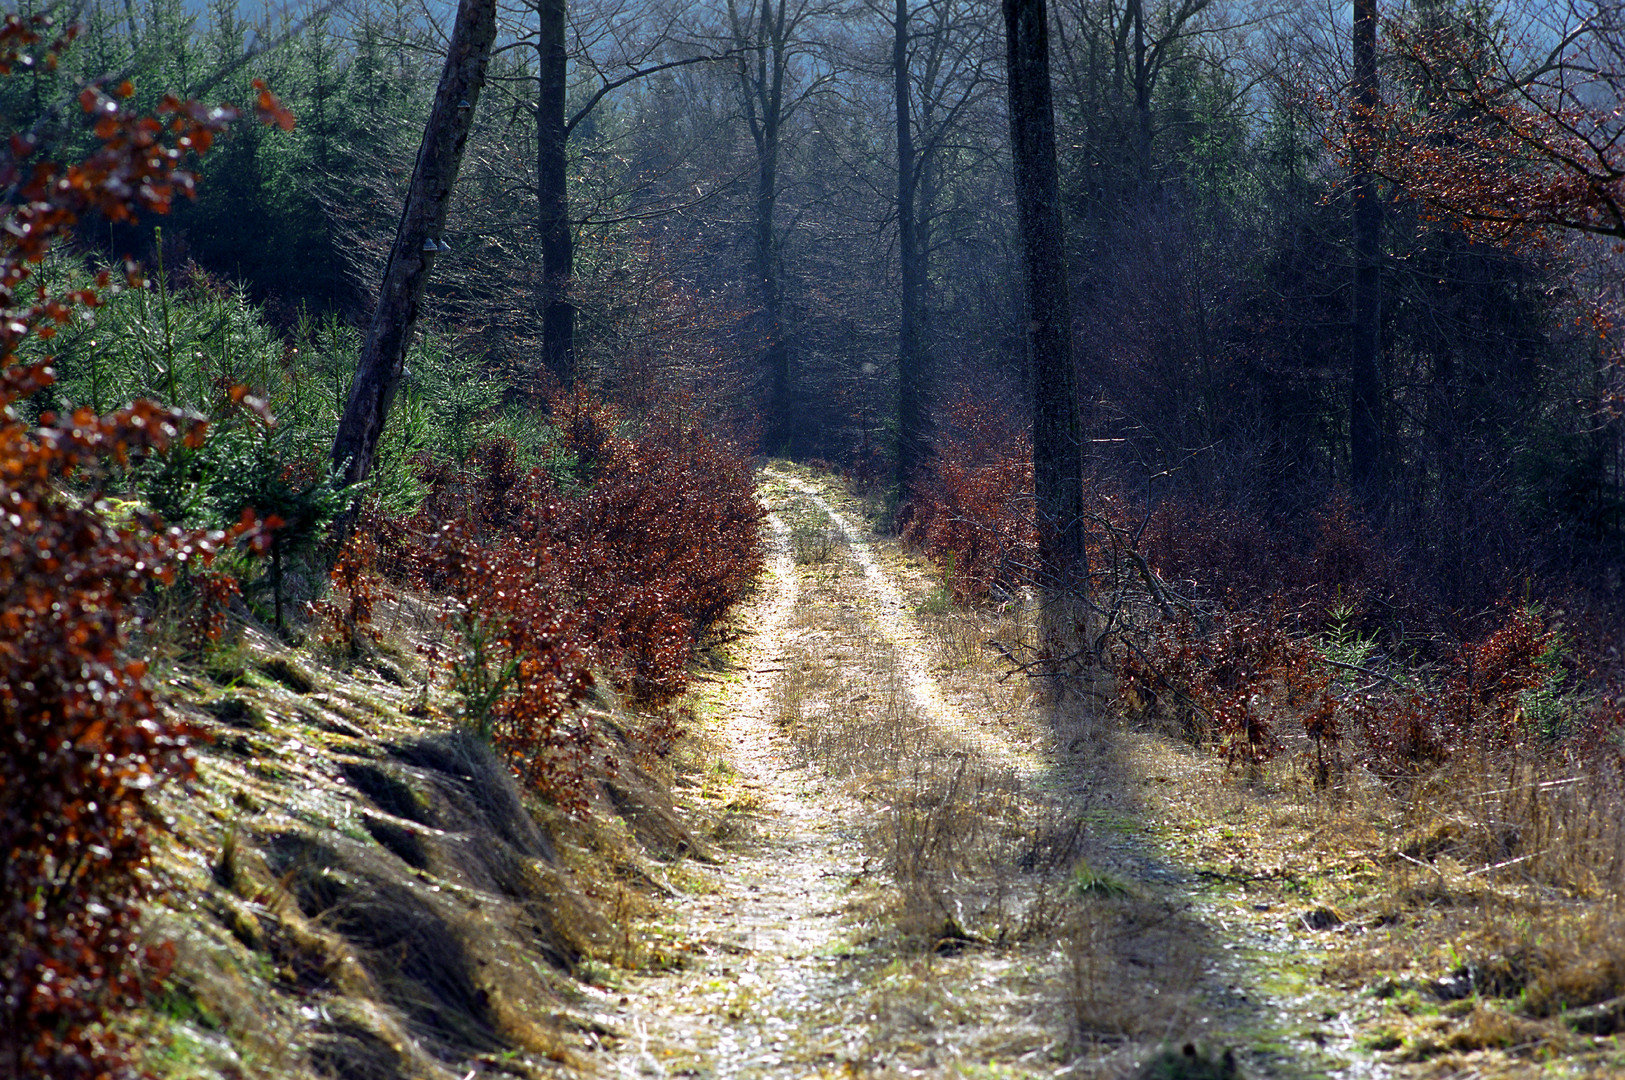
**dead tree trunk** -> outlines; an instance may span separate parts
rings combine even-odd
[[[1082,497],[1083,448],[1071,330],[1071,314],[1058,186],[1054,120],[1048,60],[1047,17],[1043,0],[1002,0],[1007,36],[1009,111],[1017,204],[1026,284],[1027,316],[1026,344],[1032,381],[1034,488],[1040,533],[1041,571],[1053,585],[1065,580],[1087,582]]]
[[[460,0],[447,57],[417,158],[373,317],[359,356],[357,371],[334,442],[333,465],[348,485],[361,482],[370,474],[389,410],[403,374],[405,357],[417,320],[422,294],[438,251],[448,250],[442,237],[451,193],[456,181],[496,32],[496,0]],[[348,518],[339,531],[347,531]]]

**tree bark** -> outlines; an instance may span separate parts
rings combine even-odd
[[[1149,200],[1152,196],[1151,187],[1152,173],[1151,74],[1148,68],[1144,21],[1144,0],[1133,0],[1134,68],[1133,74],[1134,106],[1136,125],[1136,153],[1139,172],[1140,197]]]
[[[1066,580],[1087,581],[1082,498],[1083,445],[1071,331],[1071,315],[1058,184],[1054,118],[1048,62],[1047,17],[1043,0],[1002,0],[1006,28],[1010,126],[1027,302],[1026,345],[1032,377],[1034,490],[1040,530],[1040,568],[1051,583]]]
[[[906,495],[928,457],[930,432],[928,406],[930,373],[921,334],[921,303],[923,271],[915,209],[917,156],[913,141],[908,44],[909,22],[908,0],[895,0],[893,56],[898,166],[897,210],[899,233],[900,309],[898,360],[898,419],[897,480],[900,491]]]
[[[781,134],[786,111],[784,99],[790,41],[788,0],[761,0],[751,25],[741,18],[736,4],[730,0],[728,8],[741,97],[757,154],[757,168],[753,230],[753,271],[757,277],[765,338],[762,361],[769,385],[769,404],[765,442],[770,453],[789,452],[794,438],[790,357],[782,320],[783,289],[779,272],[775,225]]]
[[[795,434],[791,414],[792,389],[788,347],[784,337],[781,284],[778,273],[774,226],[777,191],[777,162],[779,146],[779,129],[776,115],[770,120],[764,117],[764,133],[758,170],[755,233],[755,257],[767,342],[763,357],[770,383],[769,450],[776,452],[791,446]]]
[[[569,293],[573,270],[573,235],[569,219],[566,143],[569,134],[565,115],[567,92],[567,43],[566,0],[538,0],[538,90],[536,108],[538,218],[543,282],[542,319],[544,366],[566,389],[573,385],[575,374],[574,340],[575,309]]]
[[[1350,422],[1351,477],[1355,490],[1368,498],[1377,495],[1382,483],[1382,381],[1380,341],[1381,305],[1379,266],[1383,210],[1376,178],[1364,164],[1371,140],[1361,140],[1360,167],[1354,178],[1353,232],[1354,270],[1351,345]],[[1376,61],[1377,0],[1355,0],[1353,30],[1354,87],[1353,124],[1356,130],[1371,126],[1379,101]]]
[[[422,294],[435,260],[435,253],[425,249],[430,241],[441,243],[450,198],[460,167],[496,32],[496,0],[460,0],[444,66],[418,155],[379,295],[333,447],[333,466],[347,484],[359,483],[369,476],[388,413],[404,371],[405,356],[417,321]],[[348,530],[349,516],[338,529],[341,535]]]

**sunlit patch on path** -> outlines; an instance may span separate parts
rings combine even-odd
[[[731,672],[705,703],[708,764],[698,797],[736,807],[743,827],[724,839],[718,864],[681,863],[663,917],[638,929],[655,964],[601,971],[587,991],[605,1032],[588,1064],[606,1076],[785,1077],[1125,1077],[1172,1039],[1236,1047],[1251,1077],[1379,1077],[1384,1071],[1352,1048],[1342,1004],[1314,983],[1314,943],[1258,933],[1256,901],[1213,892],[1152,825],[1152,781],[1205,790],[1224,779],[1206,759],[1087,716],[1061,721],[985,653],[988,634],[1022,633],[1025,614],[1014,600],[1002,614],[933,611],[923,604],[933,580],[871,535],[835,486],[787,465],[761,472],[769,559],[759,592],[740,614]]]
[[[1021,751],[968,720],[955,705],[944,698],[937,683],[929,674],[932,665],[923,646],[924,633],[912,616],[900,590],[876,560],[864,532],[834,508],[813,485],[790,474],[771,472],[766,474],[801,493],[827,515],[843,535],[854,561],[861,567],[874,602],[871,614],[878,629],[899,655],[898,673],[915,707],[937,727],[999,765],[1028,776],[1042,767],[1035,754]]]

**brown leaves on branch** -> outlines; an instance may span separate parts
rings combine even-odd
[[[1038,530],[1032,495],[1033,470],[1030,434],[1014,425],[1005,412],[965,394],[947,412],[926,479],[917,487],[904,528],[904,540],[917,546],[945,570],[946,584],[957,603],[983,599],[995,589],[1010,591],[1031,583],[1038,556]]]
[[[646,708],[667,709],[688,687],[688,664],[700,642],[750,586],[761,567],[761,521],[749,460],[735,447],[671,418],[650,416],[631,434],[617,409],[583,392],[554,397],[551,410],[561,452],[571,461],[568,478],[520,466],[513,443],[498,438],[475,447],[465,465],[423,462],[423,476],[431,490],[423,511],[410,521],[378,523],[377,564],[398,582],[451,596],[449,667],[467,721],[504,750],[524,780],[566,810],[584,810],[589,761],[607,747],[587,717],[569,711],[593,682],[588,670],[600,670],[616,689]],[[657,750],[678,733],[669,713],[648,734]],[[376,587],[352,581],[349,591]]]
[[[150,513],[126,509],[115,526],[101,495],[106,466],[200,438],[202,422],[144,400],[103,418],[85,410],[28,429],[11,407],[52,382],[44,367],[14,365],[0,370],[0,728],[9,736],[0,743],[0,883],[0,994],[0,1060],[10,1076],[97,1077],[118,1074],[121,1051],[116,1036],[99,1024],[106,1008],[137,999],[165,969],[165,955],[140,945],[134,927],[141,882],[137,871],[147,849],[145,792],[160,780],[191,775],[188,728],[162,720],[144,679],[146,664],[125,657],[123,628],[133,601],[151,584],[171,584],[182,567],[205,569],[217,551],[254,527],[251,516],[229,532],[198,533],[167,528]]]
[[[1625,42],[1617,19],[1601,8],[1591,17],[1562,28],[1561,41],[1547,52],[1535,53],[1504,30],[1459,21],[1417,25],[1391,21],[1386,24],[1387,51],[1397,62],[1388,100],[1375,110],[1352,109],[1333,136],[1350,168],[1369,167],[1436,214],[1480,238],[1499,244],[1530,243],[1552,228],[1625,239],[1625,147],[1620,104],[1625,97]]]
[[[54,296],[30,283],[36,265],[90,213],[118,222],[167,211],[177,195],[192,195],[196,180],[184,167],[188,154],[205,152],[233,117],[231,111],[165,97],[155,116],[136,115],[122,104],[134,91],[127,82],[108,92],[89,86],[78,97],[97,145],[78,163],[54,160],[22,133],[0,146],[0,184],[7,196],[0,214],[0,731],[0,947],[0,1075],[73,1079],[129,1076],[127,1049],[107,1015],[140,999],[168,964],[167,950],[143,945],[135,927],[149,823],[146,793],[162,780],[191,776],[190,729],[163,719],[145,679],[147,665],[128,656],[124,630],[136,598],[152,584],[171,585],[183,571],[209,581],[208,564],[225,543],[262,543],[264,530],[250,513],[231,531],[197,532],[169,528],[150,511],[106,497],[131,464],[179,445],[200,445],[204,421],[145,400],[103,417],[83,408],[66,417],[45,412],[32,427],[17,406],[54,382],[48,366],[18,364],[17,349],[31,333],[44,337],[98,301],[97,289],[113,284],[105,272],[92,287]],[[11,15],[0,21],[0,77],[56,63],[56,54],[76,36],[72,26],[44,45],[52,27],[47,17]],[[207,610],[193,629],[205,638],[217,629]]]
[[[252,86],[256,94],[256,116],[259,121],[268,125],[273,125],[285,132],[293,130],[296,121],[293,113],[289,110],[270,92],[264,79],[253,79]]]

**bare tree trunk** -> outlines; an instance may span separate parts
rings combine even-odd
[[[1006,28],[1011,137],[1027,300],[1027,347],[1032,375],[1034,490],[1041,534],[1040,558],[1044,575],[1053,583],[1070,578],[1087,582],[1082,499],[1083,448],[1071,329],[1071,315],[1058,184],[1053,110],[1048,62],[1047,17],[1043,0],[1002,0]]]
[[[1368,498],[1377,495],[1382,483],[1382,380],[1380,343],[1381,301],[1379,265],[1383,211],[1376,178],[1363,166],[1354,178],[1353,241],[1355,267],[1353,298],[1350,422],[1351,476],[1355,489]],[[1379,103],[1376,58],[1377,0],[1355,0],[1353,30],[1354,84],[1354,128],[1369,127]]]
[[[794,437],[790,356],[782,321],[783,292],[775,239],[775,217],[788,50],[789,0],[761,0],[753,28],[741,19],[735,3],[728,4],[733,48],[738,54],[738,76],[742,101],[757,154],[757,173],[754,212],[753,268],[759,288],[766,345],[761,356],[769,384],[766,448],[775,453],[789,449]]]
[[[1136,129],[1136,153],[1138,160],[1141,199],[1151,198],[1152,143],[1150,95],[1150,73],[1148,69],[1144,22],[1144,0],[1133,0],[1134,66],[1133,81],[1134,85]]]
[[[915,213],[917,153],[914,146],[911,110],[908,35],[909,17],[908,0],[895,0],[893,56],[898,166],[897,203],[901,300],[898,359],[898,419],[897,480],[900,491],[906,495],[929,454],[929,371],[920,328],[923,267]]]
[[[795,439],[792,404],[793,389],[789,346],[785,338],[783,320],[783,290],[777,271],[777,254],[772,238],[776,180],[771,173],[772,166],[765,164],[759,174],[757,259],[767,343],[763,353],[763,363],[768,373],[770,392],[767,442],[769,451],[775,453],[791,449]]]
[[[398,388],[426,284],[444,228],[450,196],[456,181],[496,33],[496,0],[460,0],[444,66],[415,166],[373,317],[359,356],[357,371],[334,442],[333,465],[349,485],[360,482],[369,475],[392,401]],[[354,511],[339,527],[340,535],[347,531]]]
[[[536,107],[538,215],[543,282],[543,364],[565,388],[573,385],[575,374],[574,340],[575,309],[569,295],[573,266],[573,236],[569,218],[566,144],[569,132],[565,115],[567,91],[567,43],[566,0],[537,0],[536,9],[539,17],[538,56],[538,93]]]

